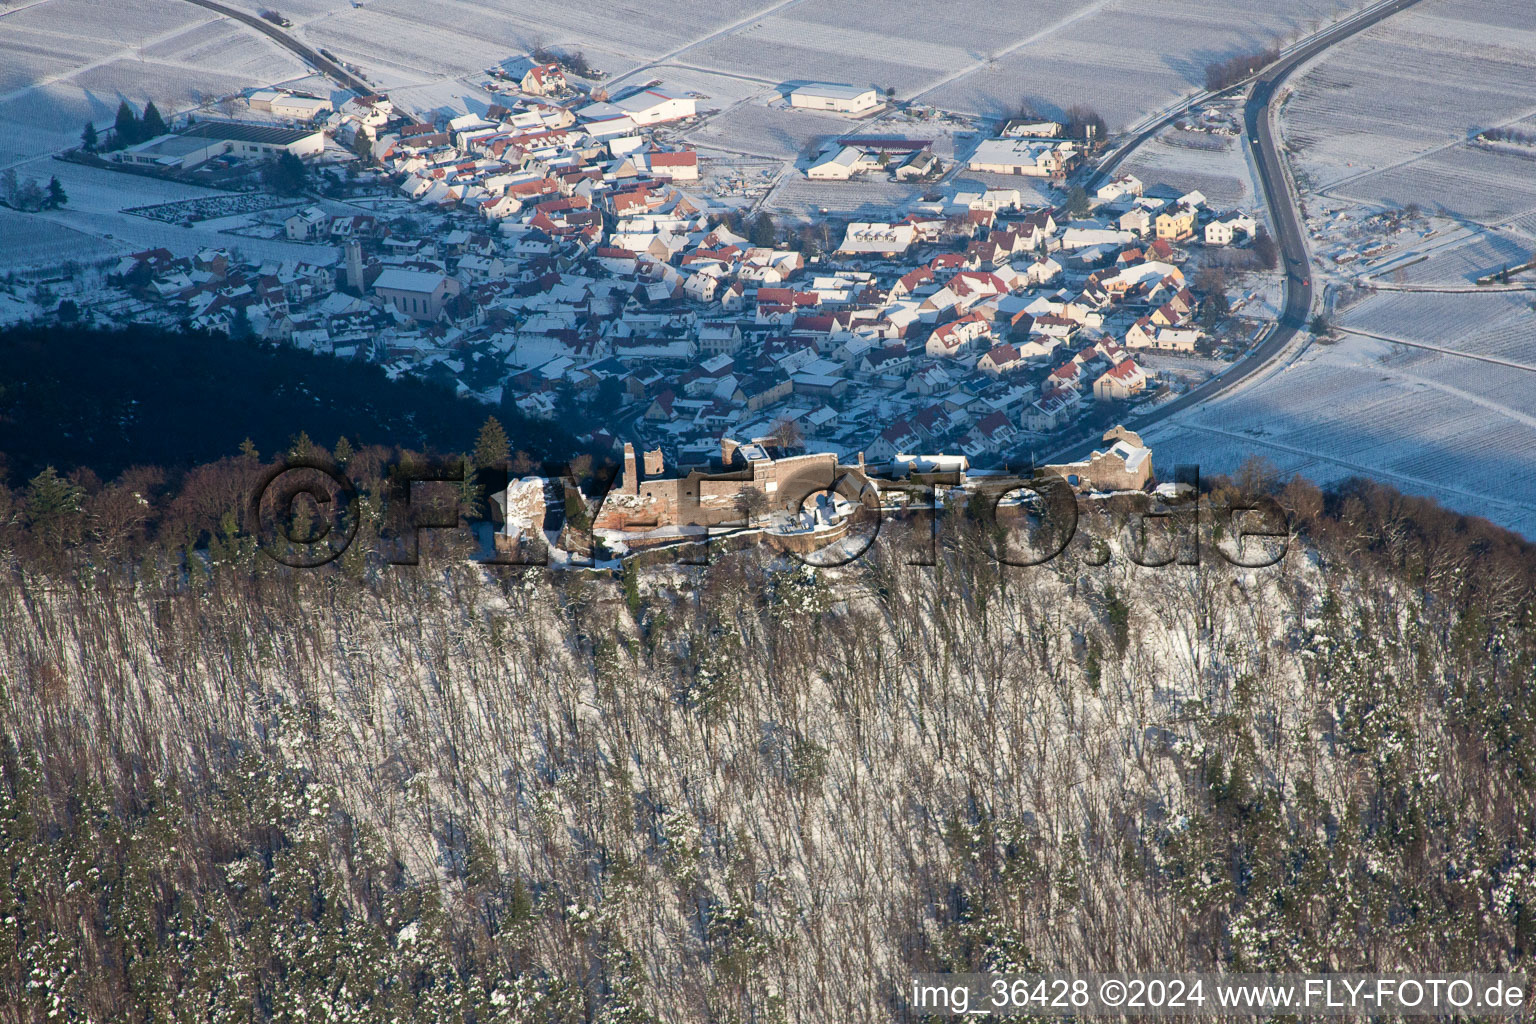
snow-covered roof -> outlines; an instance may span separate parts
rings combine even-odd
[[[374,288],[403,291],[433,292],[444,281],[444,274],[396,267],[389,267],[384,270],[374,282]]]
[[[809,83],[800,86],[791,91],[790,96],[798,95],[809,98],[853,100],[874,91],[872,87],[835,83]]]

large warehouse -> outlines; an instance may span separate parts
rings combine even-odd
[[[128,148],[113,156],[120,162],[172,169],[189,170],[220,156],[228,155],[243,159],[266,160],[288,152],[300,157],[317,155],[324,150],[325,133],[312,129],[299,129],[225,121],[210,120],[197,122],[178,133],[161,136]]]
[[[796,88],[789,93],[791,107],[828,111],[849,114],[862,114],[880,107],[879,93],[874,88],[832,83],[810,83]]]

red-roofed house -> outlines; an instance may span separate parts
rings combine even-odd
[[[1014,344],[1005,343],[994,347],[981,358],[977,365],[978,370],[994,375],[1004,374],[1023,366],[1025,362],[1024,356]]]
[[[652,152],[646,155],[646,162],[649,172],[659,178],[676,181],[688,181],[699,180],[698,154],[692,150],[674,152]]]
[[[927,355],[937,358],[957,358],[969,353],[975,340],[990,335],[991,325],[978,311],[936,328],[928,338],[925,349]]]
[[[1006,447],[1015,439],[1017,431],[1004,412],[994,411],[981,419],[970,432],[971,438],[976,444],[990,452],[996,452]]]
[[[1126,358],[1102,374],[1094,383],[1095,400],[1102,401],[1127,399],[1145,390],[1148,380],[1146,372],[1130,358]]]

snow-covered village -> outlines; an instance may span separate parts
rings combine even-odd
[[[1503,223],[1418,196],[1397,206],[1314,189],[1360,162],[1261,137],[1265,118],[1322,117],[1312,92],[1328,88],[1323,43],[1361,47],[1379,11],[1332,10],[1263,51],[1244,51],[1204,68],[1203,91],[1148,77],[1143,97],[1030,74],[1024,99],[996,99],[995,62],[958,68],[920,86],[897,75],[773,78],[770,58],[734,79],[711,60],[637,60],[602,32],[506,52],[483,40],[439,68],[367,51],[323,25],[378,18],[362,8],[333,13],[317,8],[168,18],[162,48],[232,52],[255,35],[269,52],[244,88],[184,91],[179,78],[110,103],[75,99],[76,78],[18,93],[1,213],[12,226],[0,319],[197,328],[367,363],[564,426],[616,463],[626,442],[685,464],[717,450],[720,437],[792,432],[809,450],[880,459],[915,451],[963,456],[980,468],[1080,457],[1109,424],[1131,423],[1175,457],[1229,470],[1249,454],[1321,477],[1374,472],[1470,508],[1472,463],[1403,472],[1399,449],[1418,465],[1437,446],[1411,428],[1391,446],[1357,433],[1394,405],[1391,390],[1365,386],[1385,343],[1407,354],[1459,349],[1401,325],[1439,321],[1406,310],[1419,292],[1445,305],[1491,306],[1521,338],[1532,329],[1509,301],[1528,289],[1533,241],[1520,215]],[[1524,135],[1495,117],[1479,122],[1466,159],[1518,164]],[[1267,411],[1313,401],[1319,416],[1375,415],[1308,432]],[[703,56],[755,33],[752,23],[730,24],[680,49]],[[1302,68],[1300,91],[1258,96],[1267,65]],[[1527,503],[1503,486],[1490,496],[1494,517],[1524,523]],[[1439,371],[1522,372],[1502,350],[1497,363],[1453,361]],[[78,138],[59,125],[62,110],[85,112]],[[1449,407],[1433,421],[1448,428],[1466,419]],[[26,11],[7,12],[7,24],[29,33]],[[1359,377],[1347,401],[1323,394]],[[1049,34],[1021,52],[1049,53]],[[1478,72],[1505,82],[1500,61]],[[1265,168],[1282,152],[1295,167]],[[25,147],[58,146],[40,160]],[[1288,239],[1275,218],[1299,223]]]
[[[1183,392],[1262,333],[1262,318],[1233,310],[1228,267],[1269,276],[1277,248],[1249,213],[1213,208],[1200,192],[1119,174],[1087,193],[1084,155],[1098,148],[1059,123],[1006,121],[961,166],[1038,180],[1044,188],[950,185],[927,140],[861,134],[856,121],[802,172],[815,180],[827,163],[900,179],[916,165],[934,185],[883,220],[780,225],[770,213],[718,201],[701,188],[709,158],[666,137],[698,117],[696,99],[658,83],[618,93],[573,90],[560,64],[517,57],[495,67],[500,102],[479,113],[423,120],[380,94],[353,96],[340,105],[265,89],[244,97],[246,105],[284,123],[194,118],[119,150],[108,141],[76,156],[180,180],[239,171],[284,155],[319,201],[236,212],[195,199],[138,211],[164,220],[220,218],[226,229],[314,245],[313,259],[249,258],[239,240],[181,255],[163,246],[128,253],[93,274],[52,284],[82,322],[149,321],[255,337],[436,380],[494,404],[510,393],[533,416],[602,423],[610,447],[629,441],[685,461],[715,449],[722,434],[753,437],[791,430],[812,449],[884,460],[909,451],[954,452],[981,466],[1042,455],[1083,424],[1100,432],[1129,409]],[[804,84],[787,93],[791,108],[812,100],[856,116],[877,98],[873,91]],[[1235,304],[1262,302],[1263,284]]]
[[[604,30],[506,50],[483,39],[434,69],[424,43],[396,34],[376,53],[332,24],[380,20],[370,9],[228,12],[171,5],[155,54],[264,52],[239,73],[196,85],[182,70],[109,103],[91,91],[85,71],[15,93],[0,111],[12,126],[0,210],[7,232],[0,323],[135,324],[213,331],[370,364],[561,425],[616,463],[626,442],[685,465],[718,449],[719,438],[793,432],[809,450],[880,459],[911,451],[962,456],[978,467],[1033,464],[1081,455],[1110,424],[1140,428],[1171,458],[1228,470],[1250,455],[1322,479],[1374,474],[1516,525],[1532,510],[1514,489],[1475,496],[1476,463],[1441,458],[1434,432],[1468,423],[1459,394],[1520,416],[1497,395],[1526,363],[1510,346],[1533,330],[1521,306],[1536,249],[1517,190],[1494,211],[1482,191],[1411,192],[1399,203],[1360,195],[1373,159],[1326,142],[1329,46],[1396,45],[1400,28],[1341,2],[1304,25],[1275,28],[1278,49],[1244,50],[1207,66],[1192,92],[1163,77],[1139,78],[1143,92],[1090,88],[997,57],[912,79],[864,61],[865,74],[775,76],[766,56],[736,75],[710,54],[750,61],[739,43],[765,28],[743,21],[671,48],[695,57],[640,60]],[[1433,358],[1441,411],[1408,420],[1390,444],[1370,432],[1423,373],[1368,384],[1392,353]],[[1485,177],[1525,159],[1524,135],[1491,110],[1468,143],[1435,151],[1477,164]],[[1462,349],[1420,299],[1500,318],[1498,355],[1476,336],[1465,360],[1434,357]],[[22,9],[3,14],[18,43],[46,29]],[[1260,94],[1267,68],[1300,69],[1274,96]],[[92,28],[80,46],[109,60],[113,44]],[[992,74],[1024,75],[1023,97],[1008,98]],[[1300,402],[1331,424],[1308,426],[1284,412]],[[1478,69],[1492,89],[1509,80],[1500,59]],[[1502,383],[1467,390],[1461,373],[1492,372]],[[1467,24],[1455,45],[1471,53],[1484,30]],[[1018,52],[1051,55],[1053,29]],[[1438,26],[1432,5],[1400,15]]]
[[[0,1023],[199,1021],[247,1024],[916,1024],[954,1018],[1517,1019],[1536,968],[1536,401],[1536,10],[1532,0],[658,0],[0,0]]]

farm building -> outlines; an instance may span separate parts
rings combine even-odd
[[[922,150],[913,154],[897,168],[895,175],[898,180],[904,181],[924,178],[941,170],[941,165],[938,157],[930,150]]]
[[[641,157],[647,170],[655,177],[676,181],[693,181],[699,178],[698,155],[692,150],[671,152],[651,151]]]
[[[268,111],[277,116],[304,121],[312,121],[322,115],[331,113],[334,108],[330,100],[291,93],[285,90],[261,89],[251,92],[248,98],[249,106],[254,110]]]
[[[272,101],[270,109],[274,115],[301,121],[310,122],[332,112],[333,106],[329,100],[315,97],[292,94],[285,94]]]
[[[200,121],[176,134],[161,136],[128,148],[114,155],[119,162],[173,169],[189,170],[220,156],[228,155],[240,158],[261,160],[274,158],[285,152],[301,157],[317,155],[324,150],[325,136],[321,131],[221,121]]]
[[[879,94],[874,88],[832,83],[811,83],[797,87],[789,93],[791,107],[849,114],[861,114],[876,109],[880,104]]]
[[[696,112],[696,101],[690,97],[677,96],[658,88],[646,88],[609,102],[594,103],[583,107],[577,112],[584,120],[601,121],[626,117],[634,126],[646,126],[692,117]]]
[[[1032,119],[1014,119],[1007,122],[998,133],[1003,138],[1057,138],[1062,136],[1065,126],[1056,121]]]
[[[1078,159],[1076,145],[1070,141],[1050,141],[1000,138],[983,141],[970,158],[969,167],[975,171],[1045,177],[1062,174],[1071,169]]]
[[[835,152],[825,153],[806,169],[806,177],[815,180],[848,180],[858,174],[873,170],[881,166],[877,158],[873,158],[863,150],[850,146],[843,146]]]

